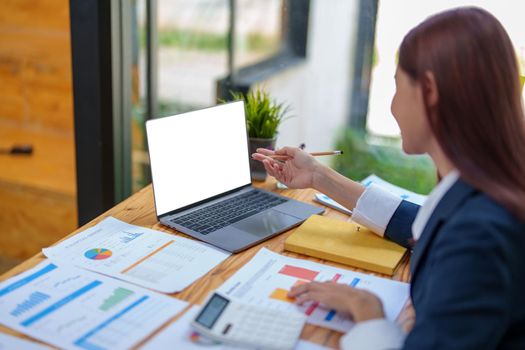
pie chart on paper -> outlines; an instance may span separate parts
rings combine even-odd
[[[108,249],[104,248],[96,248],[86,251],[84,254],[85,257],[92,260],[103,260],[108,258],[112,256],[112,251]]]

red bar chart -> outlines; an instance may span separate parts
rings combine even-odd
[[[300,267],[298,267],[290,265],[284,265],[279,272],[281,274],[300,279],[309,281],[313,281],[319,273],[318,271],[315,271]]]

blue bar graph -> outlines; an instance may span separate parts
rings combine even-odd
[[[0,297],[2,297],[7,294],[21,287],[22,287],[41,276],[57,268],[57,266],[53,264],[50,264],[36,272],[20,280],[15,282],[0,290]]]
[[[127,235],[123,237],[120,237],[120,241],[125,244],[129,243],[135,239],[143,235],[143,234],[144,233],[123,232]]]
[[[90,331],[74,342],[74,345],[81,347],[87,350],[104,350],[105,348],[96,345],[89,342],[88,339],[100,331],[105,328],[110,324],[120,318],[127,313],[145,301],[150,297],[144,296],[139,299],[128,306],[124,309],[96,327]]]
[[[22,322],[21,323],[22,326],[27,327],[31,325],[35,322],[60,308],[65,305],[96,287],[103,283],[100,281],[96,280],[67,296],[38,313],[37,314]]]
[[[330,310],[325,318],[326,321],[331,321],[335,315],[336,313],[336,311],[334,310]]]
[[[327,321],[331,321],[334,317],[336,315],[336,311],[334,310],[330,310],[326,316],[325,319]],[[349,285],[350,286],[354,288],[356,287],[360,280],[359,278],[354,278]]]
[[[354,278],[350,284],[349,285],[354,288],[355,288],[360,281],[360,279],[358,278]]]
[[[18,303],[16,307],[10,314],[13,316],[17,317],[26,312],[30,310],[44,301],[50,298],[50,296],[46,294],[36,291],[30,295],[28,299],[19,304]]]

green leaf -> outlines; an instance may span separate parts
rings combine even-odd
[[[268,92],[261,88],[250,92],[245,96],[239,92],[231,92],[232,100],[241,100],[245,102],[245,112],[249,137],[258,138],[266,138],[271,139],[276,137],[278,128],[281,122],[288,118],[289,116],[290,107],[283,103],[278,103],[272,100]]]

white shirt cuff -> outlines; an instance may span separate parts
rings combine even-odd
[[[358,199],[356,206],[353,211],[352,220],[368,228],[378,235],[383,236],[387,226],[394,213],[402,201],[401,198],[387,191],[375,184],[371,184]]]
[[[350,331],[341,338],[340,343],[341,350],[355,349],[382,350],[401,349],[403,345],[406,335],[397,325],[385,319],[375,319],[355,324]]]

